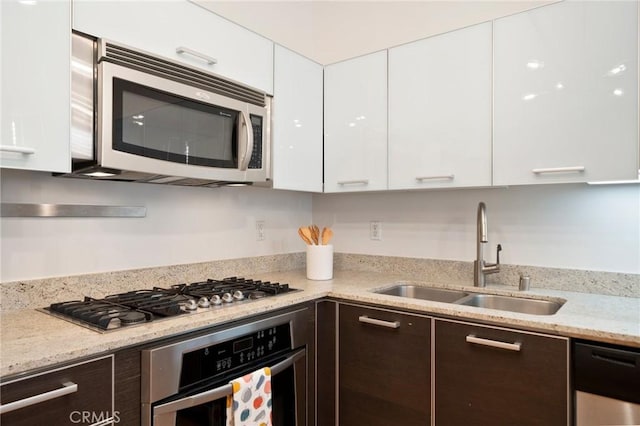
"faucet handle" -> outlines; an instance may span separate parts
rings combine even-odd
[[[496,261],[496,265],[499,265],[500,263],[500,251],[502,251],[502,247],[501,244],[498,244],[497,247]]]

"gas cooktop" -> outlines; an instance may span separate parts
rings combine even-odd
[[[138,290],[107,296],[101,300],[87,297],[82,300],[54,303],[43,310],[53,315],[98,331],[109,331],[178,316],[204,312],[219,309],[236,304],[278,295],[297,290],[292,288],[287,284],[274,283],[235,277],[230,277],[220,280],[207,279],[201,282],[174,285],[169,288],[154,287],[153,289]]]

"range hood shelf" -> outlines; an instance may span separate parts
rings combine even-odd
[[[55,204],[38,204],[16,203],[2,203],[0,206],[0,217],[107,217],[130,218],[139,218],[146,217],[146,207],[140,206],[121,206],[87,205]]]

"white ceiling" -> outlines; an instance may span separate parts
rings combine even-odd
[[[281,1],[259,0],[191,0],[204,7],[322,64],[327,64],[394,46],[400,44],[537,7],[558,0],[512,0],[490,1],[473,0],[453,1],[354,0],[350,1],[322,0],[285,0]]]

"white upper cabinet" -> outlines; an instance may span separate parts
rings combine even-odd
[[[638,159],[638,1],[566,1],[496,20],[494,24],[494,185],[501,185],[629,179],[637,177]]]
[[[273,44],[270,40],[239,26],[197,5],[184,0],[174,1],[112,1],[74,0],[73,28],[97,37],[101,37],[185,63],[273,94]],[[176,52],[178,48],[183,48],[181,53]]]
[[[491,186],[491,123],[492,23],[484,23],[393,48],[389,52],[389,189],[435,188],[450,187]]]
[[[324,192],[337,192],[383,190],[387,189],[387,51],[382,51],[334,64],[325,67],[324,142]]]
[[[274,188],[314,192],[322,192],[323,155],[322,138],[323,66],[281,46],[275,45],[274,99],[272,106],[273,125],[272,129],[273,153],[272,171]]]
[[[71,6],[69,1],[50,1],[28,2],[12,0],[2,0],[0,4],[1,58],[1,91],[0,167],[58,172],[69,172],[71,165],[69,142],[70,126]]]

